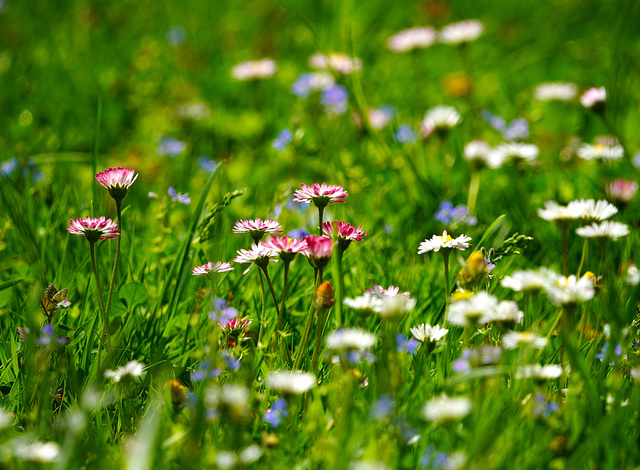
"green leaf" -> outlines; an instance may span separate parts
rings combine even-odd
[[[130,282],[121,288],[119,292],[119,297],[125,304],[129,309],[133,309],[135,306],[143,304],[148,297],[148,293],[146,287],[142,283],[136,282]]]

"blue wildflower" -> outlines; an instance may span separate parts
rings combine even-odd
[[[213,160],[203,156],[197,159],[197,162],[200,169],[203,173],[211,174],[216,169],[217,165],[217,163]]]
[[[172,199],[173,202],[179,202],[183,204],[187,205],[191,203],[191,199],[188,193],[177,193],[173,187],[168,188],[168,194]]]
[[[399,126],[395,133],[395,138],[397,142],[404,144],[411,144],[417,141],[418,135],[409,124],[404,124]]]
[[[206,360],[201,362],[195,372],[192,374],[191,379],[192,381],[197,382],[201,381],[207,378],[212,378],[219,377],[222,372],[222,368],[211,368],[212,364],[211,360]]]
[[[276,139],[272,142],[272,146],[275,150],[282,151],[286,150],[288,145],[293,142],[293,134],[289,129],[285,128],[279,134]]]
[[[397,351],[401,352],[405,352],[409,354],[414,355],[420,343],[414,338],[409,339],[403,334],[400,333],[396,335]]]
[[[161,140],[157,150],[158,155],[165,156],[173,157],[183,152],[186,148],[186,143],[182,141],[170,137],[166,137]]]
[[[283,418],[288,416],[287,401],[283,398],[278,398],[264,414],[262,418],[274,428],[278,427],[282,419]]]
[[[238,312],[235,308],[227,306],[227,301],[221,298],[214,298],[212,305],[212,309],[208,315],[210,320],[216,322],[224,322],[232,319],[238,317]]]
[[[10,175],[18,166],[18,161],[17,157],[14,157],[10,160],[6,161],[1,164],[0,165],[0,173],[5,176],[5,177]]]
[[[349,95],[349,93],[346,88],[338,84],[333,84],[331,87],[323,91],[321,95],[321,102],[325,109],[326,112],[331,115],[340,115],[347,111],[347,102]]]
[[[302,228],[298,228],[290,231],[287,234],[288,237],[291,238],[301,239],[309,235],[309,232]]]
[[[174,26],[167,31],[166,36],[166,40],[172,45],[178,45],[184,43],[186,39],[186,33],[184,29],[180,26]]]
[[[241,366],[241,362],[237,359],[230,355],[227,351],[223,351],[221,354],[222,358],[225,363],[225,364],[230,371],[234,371],[238,370]]]
[[[381,420],[387,417],[393,410],[394,406],[394,402],[390,396],[386,395],[381,395],[376,401],[373,405],[371,411],[371,415],[375,420]]]
[[[432,446],[428,446],[422,456],[420,460],[420,464],[421,468],[438,469],[442,469],[446,468],[447,463],[449,459],[448,453],[435,451]]]

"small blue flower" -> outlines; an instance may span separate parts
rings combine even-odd
[[[288,232],[287,235],[290,238],[302,239],[303,238],[309,235],[309,234],[306,230],[302,228],[297,228],[299,229],[294,229]]]
[[[326,112],[331,115],[339,115],[345,113],[347,109],[347,102],[349,95],[349,93],[346,88],[338,84],[334,84],[328,89],[323,91],[321,95],[321,102],[325,109]]]
[[[373,405],[371,411],[371,415],[375,420],[381,420],[387,417],[393,410],[394,406],[394,402],[390,396],[386,395],[381,395],[376,401]]]
[[[272,146],[275,150],[282,151],[286,150],[288,145],[293,142],[293,135],[290,130],[285,128],[279,134],[276,139],[272,142]]]
[[[524,119],[520,118],[512,121],[510,125],[504,130],[503,135],[506,140],[513,141],[517,140],[526,139],[530,134],[528,121]]]
[[[426,468],[431,469],[438,470],[446,468],[449,457],[447,453],[435,451],[432,446],[428,446],[422,456],[420,460],[420,464],[421,468]]]
[[[409,124],[404,124],[399,126],[395,133],[395,138],[397,142],[404,144],[411,144],[417,141],[418,135]]]
[[[60,345],[67,345],[71,340],[67,337],[56,337],[53,327],[50,323],[46,323],[43,327],[41,331],[42,335],[37,338],[36,343],[43,345],[50,345],[54,342]]]
[[[401,352],[405,352],[409,354],[414,355],[420,343],[414,338],[409,339],[400,333],[396,335],[397,351]]]
[[[209,319],[214,322],[225,322],[234,318],[238,317],[238,312],[235,308],[231,307],[227,307],[227,301],[221,298],[215,298],[212,303],[212,309],[209,313]]]
[[[188,193],[177,193],[173,187],[168,188],[168,195],[172,198],[173,202],[179,202],[183,204],[187,205],[191,203],[191,199]]]
[[[452,215],[453,205],[450,201],[443,201],[440,205],[437,212],[434,216],[435,219],[446,225],[450,223],[452,219]]]
[[[607,342],[606,341],[602,348],[600,353],[596,355],[596,359],[597,358],[602,362],[603,362],[606,356],[609,347],[609,343]],[[614,352],[614,354],[619,358],[622,354],[622,349],[621,344],[619,344],[615,347]],[[613,361],[608,364],[610,365],[614,365],[616,361]]]
[[[17,157],[14,157],[10,160],[6,161],[1,164],[0,165],[0,173],[5,176],[5,177],[10,175],[18,166],[18,161]]]
[[[167,31],[166,36],[166,40],[172,45],[178,45],[184,43],[186,39],[186,33],[184,29],[180,26],[174,26]]]
[[[637,168],[639,168],[640,166],[640,151],[638,151],[634,157],[632,159],[632,165]]]
[[[162,156],[166,156],[173,157],[183,152],[186,148],[186,143],[182,141],[169,137],[166,137],[161,140],[157,150],[158,155]]]
[[[535,398],[536,402],[533,411],[535,416],[541,416],[547,418],[554,413],[559,409],[559,405],[557,403],[548,401],[542,393],[538,393]]]
[[[201,381],[207,378],[212,378],[219,377],[222,373],[222,368],[211,368],[212,364],[211,360],[205,360],[200,363],[196,371],[192,374],[191,379],[192,381],[197,382]]]
[[[293,84],[291,88],[292,93],[301,98],[307,98],[310,94],[312,90],[313,74],[309,73],[302,73]]]
[[[278,427],[282,419],[283,418],[288,416],[287,401],[283,398],[278,398],[264,414],[262,418],[274,428]]]
[[[234,371],[238,370],[241,366],[241,362],[237,359],[230,355],[227,351],[223,351],[221,354],[222,358],[225,363],[225,364],[230,371]]]
[[[203,156],[197,159],[197,162],[200,169],[203,173],[211,174],[216,169],[217,165],[217,163],[213,160]]]

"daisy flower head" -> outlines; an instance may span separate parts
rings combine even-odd
[[[145,365],[134,360],[129,362],[124,366],[120,367],[114,371],[110,370],[106,370],[104,374],[106,378],[110,378],[114,383],[118,383],[126,377],[136,378],[141,376],[145,367]]]
[[[467,143],[464,148],[463,155],[466,161],[470,164],[473,169],[477,171],[484,168],[489,168],[494,169],[498,168],[502,165],[503,161],[495,158],[497,154],[492,153],[492,148],[486,141],[479,139]]]
[[[316,92],[324,91],[330,88],[335,84],[335,80],[329,72],[315,72],[313,73],[305,73],[300,75],[294,83],[291,88],[292,93],[301,98],[307,98],[311,93]]]
[[[576,233],[580,236],[586,238],[607,239],[617,241],[618,238],[629,235],[629,230],[628,226],[622,223],[609,221],[605,221],[601,223],[595,223],[576,229]]]
[[[345,298],[343,303],[357,311],[359,315],[363,317],[368,316],[380,310],[382,305],[382,300],[378,297],[367,293],[354,299],[349,298]]]
[[[321,268],[326,266],[332,254],[334,242],[331,238],[323,236],[309,235],[303,239],[307,244],[308,250],[305,254],[308,258],[311,265],[315,268]]]
[[[312,68],[320,70],[328,70],[336,72],[343,75],[349,75],[355,72],[361,71],[362,67],[362,62],[360,58],[349,56],[343,53],[332,53],[328,54],[316,53],[309,58],[309,64]]]
[[[453,249],[457,249],[463,251],[470,246],[468,242],[472,240],[470,236],[462,235],[454,239],[445,230],[442,236],[434,235],[431,239],[427,239],[420,244],[419,247],[418,254],[421,254],[433,251],[433,252],[437,252],[441,250],[445,252],[452,251]]]
[[[231,70],[231,75],[234,79],[242,81],[264,80],[273,76],[277,70],[277,65],[275,61],[271,59],[263,59],[261,60],[241,62],[233,66]]]
[[[463,326],[481,324],[491,321],[495,316],[498,306],[498,300],[493,296],[484,291],[481,291],[476,294],[468,298],[451,303],[447,312],[448,322],[454,325]]]
[[[523,322],[524,314],[519,308],[515,301],[500,301],[491,320],[492,323],[497,324],[506,328],[513,329],[515,325]]]
[[[400,31],[388,39],[387,45],[390,50],[397,53],[404,53],[415,49],[426,48],[432,45],[437,40],[437,34],[434,28],[428,27],[415,27]]]
[[[519,332],[509,331],[502,336],[502,345],[507,349],[515,349],[520,347],[534,349],[543,349],[547,344],[548,340],[546,338],[531,332]]]
[[[536,145],[532,144],[513,142],[506,142],[499,145],[493,149],[491,157],[492,161],[497,162],[532,163],[536,160],[539,154],[539,149]]]
[[[574,83],[556,82],[549,82],[547,83],[543,83],[537,86],[534,90],[534,98],[539,101],[572,101],[577,95],[577,87]]]
[[[559,378],[563,372],[562,366],[553,364],[550,364],[542,366],[539,364],[535,364],[531,365],[525,365],[520,367],[516,370],[515,377],[518,378],[532,378],[540,380],[551,380]]]
[[[613,201],[621,205],[629,203],[634,197],[638,190],[638,183],[635,181],[618,178],[610,183],[607,188],[607,193]]]
[[[375,130],[380,130],[387,126],[393,119],[396,114],[397,110],[393,107],[389,105],[384,105],[379,108],[373,108],[369,109],[367,114],[371,127]]]
[[[70,233],[85,237],[91,244],[99,240],[111,239],[121,235],[117,226],[117,222],[110,219],[107,219],[103,216],[99,218],[92,218],[88,216],[84,218],[72,219],[67,229]]]
[[[289,395],[299,395],[308,391],[316,385],[316,376],[313,374],[300,371],[273,371],[268,374],[265,381],[267,388]]]
[[[231,335],[235,334],[239,332],[243,332],[253,321],[247,317],[237,317],[222,322],[218,322],[218,325],[222,331],[226,334]]]
[[[233,261],[241,264],[248,263],[251,265],[243,272],[243,275],[247,274],[248,272],[254,264],[263,269],[267,267],[269,262],[277,262],[278,260],[274,258],[277,256],[277,252],[261,243],[255,244],[255,243],[251,245],[251,250],[246,250],[242,249],[237,251],[238,256]]]
[[[344,203],[348,194],[341,185],[328,185],[325,183],[319,184],[315,183],[310,186],[301,183],[301,189],[295,191],[293,201],[309,204],[313,203],[317,208],[324,208],[330,203]]]
[[[129,169],[121,167],[110,168],[96,174],[95,178],[104,188],[108,190],[112,198],[118,201],[122,200],[125,196],[129,188],[138,177],[134,169]]]
[[[575,204],[571,205],[563,206],[554,201],[549,200],[545,202],[545,208],[538,208],[538,216],[543,219],[548,221],[552,221],[564,227],[568,227],[573,221],[580,218],[582,211],[580,207]]]
[[[582,199],[570,202],[569,205],[572,209],[576,211],[580,220],[584,223],[601,222],[615,215],[619,211],[616,207],[605,200],[600,200],[596,201],[593,199],[586,200]]]
[[[438,38],[441,43],[452,45],[464,44],[473,41],[482,35],[484,31],[484,24],[477,20],[466,20],[446,25],[438,34]]]
[[[235,269],[229,264],[231,263],[218,261],[214,264],[213,262],[209,262],[201,266],[194,267],[192,270],[192,275],[205,275],[210,273],[214,273],[229,272]]]
[[[415,307],[416,302],[415,300],[403,295],[397,295],[395,296],[384,296],[380,298],[381,301],[376,312],[382,320],[389,320],[393,321],[398,320]]]
[[[372,347],[375,343],[377,337],[373,334],[357,328],[343,328],[335,331],[327,336],[326,343],[328,349],[337,350],[363,350]]]
[[[381,298],[387,296],[395,296],[400,295],[409,298],[411,293],[407,291],[400,293],[400,288],[395,286],[391,285],[386,289],[380,285],[374,284],[373,288],[366,288],[366,292],[371,295]]]
[[[546,292],[552,302],[557,305],[562,306],[575,306],[581,303],[589,300],[595,296],[595,288],[592,279],[585,275],[578,279],[574,274],[568,277],[564,276],[559,276],[554,283],[546,287]]]
[[[328,221],[323,223],[323,232],[328,236],[338,241],[339,248],[343,251],[347,249],[352,241],[360,242],[368,234],[364,232],[360,226],[356,228],[348,223],[341,221],[336,221],[330,222]]]
[[[471,411],[472,407],[472,403],[470,399],[465,397],[450,397],[443,395],[426,403],[421,410],[422,417],[426,420],[438,424],[454,421],[466,417]]]
[[[275,236],[270,236],[263,244],[264,246],[277,252],[283,261],[291,261],[296,254],[301,253],[306,255],[310,251],[306,241],[292,238],[285,236],[280,238]]]
[[[597,160],[608,161],[621,160],[624,156],[624,149],[620,144],[614,143],[597,143],[593,145],[589,144],[581,144],[576,150],[577,157],[587,161]]]
[[[265,233],[273,234],[276,233],[282,233],[282,225],[278,222],[267,219],[263,221],[260,218],[248,220],[248,219],[237,221],[232,230],[233,233],[248,233],[253,240],[257,243],[261,240]]]
[[[604,113],[606,104],[606,98],[607,96],[605,87],[593,87],[586,90],[580,98],[580,102],[584,107],[593,111],[599,114]]]
[[[428,110],[425,115],[421,124],[421,130],[423,137],[427,137],[435,132],[439,137],[444,138],[452,128],[458,124],[461,120],[461,116],[453,106],[443,106],[439,105]]]
[[[412,327],[410,330],[415,339],[421,342],[435,343],[443,338],[447,334],[449,330],[441,327],[439,325],[433,326],[427,323],[428,324],[421,324],[416,327]]]

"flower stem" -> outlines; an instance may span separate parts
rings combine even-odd
[[[319,235],[322,236],[323,234],[323,221],[324,207],[322,207],[318,206],[319,218]]]
[[[444,327],[446,327],[447,311],[448,311],[450,291],[449,268],[449,254],[450,254],[449,250],[442,250],[442,254],[444,262],[445,287],[445,312]]]
[[[335,282],[336,288],[335,305],[336,319],[338,327],[342,327],[343,323],[342,312],[343,293],[344,289],[343,284],[343,278],[342,261],[344,252],[338,245],[336,253],[336,259],[334,263],[334,274],[336,279]]]
[[[112,274],[109,290],[106,308],[106,315],[108,315],[111,303],[112,296],[115,284],[115,280],[119,261],[120,255],[122,234],[121,213],[121,199],[116,199],[116,203],[118,222],[118,226],[120,230],[120,235],[117,239],[116,251],[115,256]]]
[[[584,242],[583,247],[580,263],[577,271],[576,276],[578,279],[581,275],[582,271],[587,255],[588,251],[588,238],[585,238]]]
[[[470,215],[475,215],[475,208],[480,185],[480,172],[477,170],[472,171],[469,189],[468,200],[467,206]]]
[[[312,367],[313,373],[317,375],[319,355],[320,350],[322,342],[322,336],[324,329],[327,317],[328,317],[326,309],[318,309],[317,316],[316,335],[314,349],[312,359]]]
[[[569,255],[568,250],[568,227],[561,227],[562,233],[562,247],[563,253],[562,272],[564,276],[568,276],[568,259]]]
[[[267,266],[259,268],[264,272],[274,303],[277,315],[277,321],[278,337],[283,328],[281,313],[278,304],[274,289],[269,275]]]
[[[262,270],[258,270],[261,288],[261,298],[262,302],[261,311],[260,323],[259,327],[257,343],[259,342],[262,332],[266,325],[265,311],[266,297],[263,278],[262,277]]]
[[[90,252],[93,271],[96,284],[98,292],[99,299],[99,303],[103,321],[102,332],[100,337],[101,341],[101,345],[104,341],[108,345],[109,341],[108,334],[108,320],[105,307],[104,305],[103,294],[99,279],[95,258],[95,242],[90,241]]]
[[[315,292],[319,286],[321,282],[318,282],[318,268],[315,268],[315,281],[314,295],[312,296],[312,300],[304,327],[302,337],[299,345],[296,351],[297,355],[293,366],[293,370],[299,370],[302,364],[302,360],[305,355],[306,348],[309,340],[311,329],[313,321],[313,315],[316,309],[315,304]]]
[[[286,312],[286,304],[285,302],[287,294],[288,284],[288,278],[290,261],[283,261],[284,265],[283,282],[283,291],[281,304],[280,309],[280,314],[284,321],[284,317]]]

